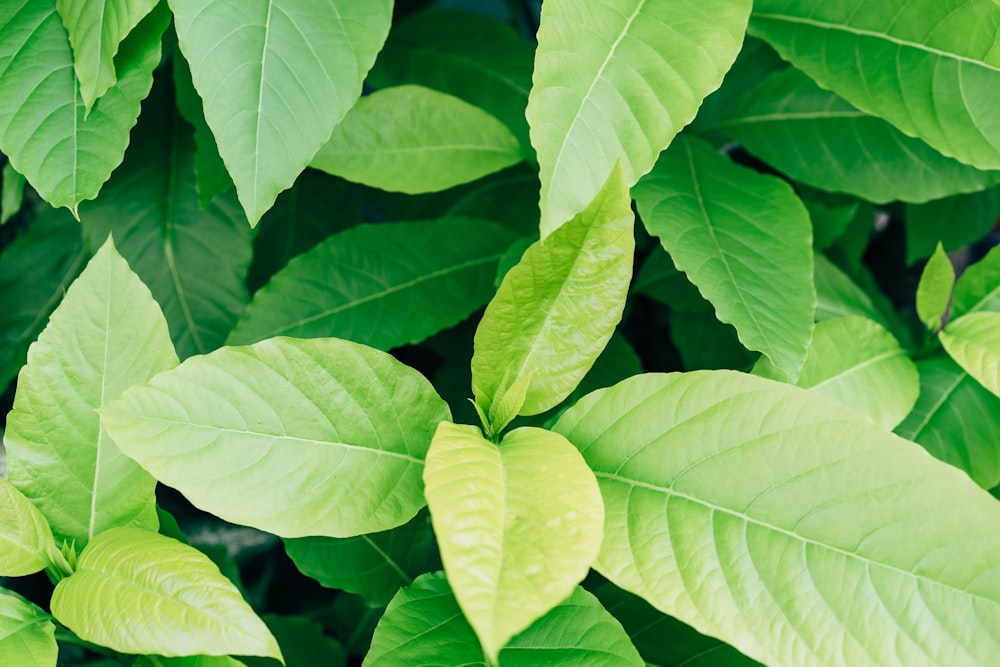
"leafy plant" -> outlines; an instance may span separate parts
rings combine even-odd
[[[0,499],[0,663],[156,667],[478,665],[796,665],[984,665],[1000,653],[1000,249],[992,249],[1000,193],[1000,6],[992,1],[560,0],[472,3],[245,0],[13,0],[0,4],[0,379],[8,386]]]

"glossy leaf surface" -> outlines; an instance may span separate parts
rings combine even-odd
[[[940,340],[948,354],[967,372],[987,389],[1000,397],[1000,313],[990,312],[974,312],[952,321],[939,335]]]
[[[44,517],[24,495],[0,476],[0,577],[16,577],[30,575],[45,569],[50,563],[49,552],[55,549],[52,533]],[[0,597],[0,603],[5,601]]]
[[[940,329],[944,317],[947,312],[953,288],[955,284],[955,269],[940,243],[934,253],[924,267],[918,284],[916,296],[916,312],[927,329],[933,332]]]
[[[21,667],[54,667],[57,661],[58,647],[54,636],[55,628],[50,616],[35,605],[10,591],[0,588],[0,652],[6,665]]]

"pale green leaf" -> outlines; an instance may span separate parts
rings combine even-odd
[[[983,488],[990,489],[1000,484],[1000,399],[987,390],[945,354],[915,361],[920,374],[921,389],[919,398],[911,413],[896,429],[897,434],[920,444],[934,456],[966,472]]]
[[[502,382],[513,383],[530,372],[533,378],[520,414],[535,415],[557,405],[574,389],[593,364],[621,319],[632,270],[634,243],[631,203],[623,174],[617,167],[602,190],[584,211],[545,240],[534,243],[507,274],[485,312],[476,333],[472,367],[473,389],[479,405],[488,408],[499,394],[507,391]]]
[[[95,101],[107,92],[117,81],[114,58],[122,41],[157,4],[159,0],[56,0],[56,6],[68,35],[73,51],[73,65],[85,111],[85,118],[91,111]]]
[[[423,376],[384,353],[345,340],[273,338],[248,347],[222,348],[208,355],[191,358],[179,367],[130,389],[102,411],[103,422],[120,447],[164,483],[182,492],[193,504],[231,522],[251,526],[285,537],[316,535],[346,537],[386,530],[407,522],[424,505],[422,476],[423,460],[437,424],[451,415]]]
[[[45,569],[50,563],[49,554],[56,549],[51,531],[44,517],[24,495],[0,476],[0,577],[14,577],[30,575]]]
[[[15,170],[9,161],[4,164],[0,181],[0,227],[7,222],[20,211],[23,203],[25,178]]]
[[[169,0],[181,50],[190,67],[194,86],[203,100],[204,114],[252,226],[273,203],[279,192],[290,187],[359,97],[363,81],[387,35],[391,18],[392,0],[253,0]]]
[[[408,343],[414,343],[457,323],[488,301],[493,292],[493,279],[499,259],[517,236],[502,226],[482,220],[463,218],[445,218],[431,221],[361,225],[336,235],[294,259],[256,294],[246,312],[228,339],[230,344],[247,344],[280,334],[305,338],[336,336],[385,350]]]
[[[487,441],[477,427],[441,422],[428,452],[425,473],[426,495],[444,566],[462,611],[475,630],[490,661],[495,663],[498,652],[515,636],[569,595],[586,574],[600,547],[603,519],[601,497],[594,477],[572,445],[556,433],[532,427],[519,428],[506,435],[499,446]]]
[[[726,642],[764,664],[828,667],[940,665],[980,667],[1000,652],[1000,566],[994,556],[1000,545],[1000,505],[963,473],[937,461],[919,447],[886,432],[869,420],[802,389],[728,371],[639,376],[586,397],[564,414],[555,427],[579,448],[598,477],[606,508],[605,537],[595,568],[617,585],[639,595],[664,612]]]
[[[848,193],[876,203],[896,201],[923,202],[959,193],[977,191],[1000,182],[1000,171],[984,172],[941,154],[922,141],[908,136],[886,121],[859,110],[835,93],[822,89],[800,70],[789,68],[767,78],[740,100],[718,127],[739,141],[744,148],[778,170],[797,180],[826,191]]]
[[[100,534],[80,554],[77,571],[57,584],[51,603],[53,616],[82,639],[124,653],[153,654],[171,657],[198,655],[256,655],[280,658],[281,654],[275,639],[232,584],[205,555],[191,547],[156,533],[135,528],[114,528]]]
[[[330,139],[317,153],[310,166],[349,180],[385,190],[416,194],[443,190],[475,180],[521,161],[523,157],[518,142],[507,127],[490,114],[454,96],[416,85],[406,85],[384,89],[360,99],[334,131]]]
[[[906,256],[907,264],[912,264],[931,255],[939,241],[947,252],[959,250],[980,240],[990,232],[1000,218],[1000,186],[978,192],[957,195],[917,205],[906,205],[905,210]]]
[[[175,657],[151,656],[140,656],[131,667],[246,667],[245,663],[228,656],[197,656]]]
[[[324,634],[324,629],[321,624],[306,617],[266,615],[262,617],[276,639],[281,649],[286,667],[345,667],[345,652],[340,642]],[[244,659],[247,667],[278,667],[272,658],[248,657]],[[338,625],[338,631],[343,628]]]
[[[918,285],[916,295],[916,310],[919,317],[929,331],[934,332],[941,328],[944,316],[947,312],[953,288],[955,284],[955,271],[950,259],[939,242],[934,253],[924,267]]]
[[[626,183],[631,186],[652,167],[658,155],[694,116],[703,98],[718,87],[740,50],[750,10],[751,0],[599,0],[583,3],[576,0],[546,0],[542,9],[532,88],[527,109],[532,143],[536,150],[541,174],[541,229],[543,238],[584,209],[601,189],[616,163],[621,162]]]
[[[1000,313],[992,312],[973,312],[953,320],[939,335],[940,340],[948,354],[968,373],[993,394],[1000,396]]]
[[[983,311],[1000,312],[1000,245],[989,251],[982,259],[966,269],[956,283],[952,300],[952,317],[956,318],[968,313]]]
[[[161,59],[160,39],[169,21],[169,11],[161,5],[146,17],[121,44],[116,60],[118,79],[87,115],[74,74],[72,48],[57,11],[55,0],[11,0],[0,4],[0,100],[0,149],[41,196],[53,206],[75,208],[81,201],[94,198],[115,167],[121,162],[129,139],[129,133],[139,113],[140,102],[149,92],[152,82],[152,72]]]
[[[205,209],[199,206],[193,162],[194,148],[191,129],[175,111],[167,77],[158,80],[151,96],[147,99],[124,160],[95,201],[82,204],[79,213],[87,245],[94,251],[111,233],[118,249],[161,306],[180,358],[211,351],[222,344],[249,301],[245,279],[251,256],[250,229],[233,193],[216,196]]]
[[[0,654],[4,664],[13,667],[56,667],[58,648],[54,635],[55,627],[50,616],[36,606],[13,592],[0,588]]]
[[[764,353],[777,366],[794,378],[802,366],[812,328],[816,297],[812,276],[813,271],[811,229],[808,211],[785,182],[735,164],[699,140],[680,138],[662,154],[652,172],[633,188],[640,216],[650,233],[658,237],[676,265],[714,306],[719,320],[734,325],[744,347]]]
[[[905,133],[920,138],[944,154],[982,169],[1000,169],[1000,124],[993,93],[1000,84],[1000,51],[995,47],[1000,8],[989,0],[883,0],[877,3],[863,0],[805,3],[795,0],[756,0],[749,32],[768,41],[785,58],[826,88],[834,91],[859,109],[883,117]]]
[[[487,661],[472,628],[464,617],[446,578],[439,573],[422,576],[410,587],[402,590],[391,602],[375,631],[370,652],[363,663],[364,667],[398,667],[402,665],[420,665],[424,667],[487,667]],[[611,616],[594,596],[577,586],[571,594],[500,650],[497,667],[640,667],[644,664],[618,621]]]
[[[157,523],[154,495],[155,480],[122,452],[101,425],[97,410],[128,387],[178,364],[161,311],[146,288],[108,240],[74,282],[37,341],[29,348],[27,365],[21,371],[4,441],[7,449],[9,478],[46,517],[58,542],[73,540],[79,549],[104,530],[117,526],[132,525],[156,530]]]

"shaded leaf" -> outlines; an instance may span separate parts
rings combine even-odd
[[[9,161],[3,165],[2,176],[0,180],[0,227],[7,222],[20,211],[23,202],[25,178],[13,168]]]
[[[939,339],[950,356],[967,372],[987,389],[1000,397],[1000,313],[990,312],[974,312],[965,315],[950,322],[945,329],[940,332]]]
[[[197,656],[175,657],[149,656],[139,656],[132,667],[246,667],[245,663],[228,656]]]
[[[748,350],[741,344],[737,333],[733,326],[719,321],[712,311],[706,312],[679,312],[672,314],[670,322],[670,338],[680,355],[685,370],[730,368],[740,370],[747,370],[753,364],[756,354]]]
[[[322,625],[304,617],[267,615],[262,618],[277,640],[281,649],[286,667],[345,667],[345,655],[340,643],[324,634]],[[249,657],[245,659],[246,667],[272,667],[278,664],[273,658]]]
[[[50,616],[35,605],[13,592],[0,588],[0,652],[6,665],[21,667],[54,667],[57,661],[58,647],[54,636],[55,628]]]
[[[1000,217],[1000,187],[973,193],[953,196],[919,205],[908,205],[905,209],[906,255],[908,265],[930,256],[940,241],[947,253],[958,250],[983,238],[995,225]]]

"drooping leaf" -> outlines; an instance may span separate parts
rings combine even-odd
[[[739,141],[747,150],[782,172],[797,180],[827,191],[848,193],[876,203],[896,201],[922,202],[964,192],[977,191],[1000,182],[1000,171],[985,172],[943,155],[920,140],[907,136],[887,121],[859,110],[835,93],[822,89],[799,69],[789,68],[772,75],[752,89],[718,126]]]
[[[203,101],[204,114],[251,225],[255,225],[272,204],[279,192],[290,187],[358,98],[362,81],[387,37],[391,16],[392,0],[361,2],[350,0],[169,0],[181,50],[191,69],[193,83]]]
[[[598,477],[607,512],[604,546],[594,567],[618,586],[639,595],[663,611],[765,663],[823,667],[871,665],[881,667],[927,664],[974,666],[989,662],[1000,648],[1000,567],[992,556],[1000,544],[1000,505],[960,472],[933,459],[920,448],[886,432],[868,420],[801,389],[725,370],[693,373],[639,376],[586,397],[565,413],[554,428],[578,447]]]
[[[1000,126],[992,93],[1000,83],[1000,52],[995,47],[997,25],[1000,21],[1000,8],[988,0],[953,0],[946,2],[919,0],[888,0],[876,3],[859,0],[802,4],[797,0],[757,0],[750,24],[750,33],[769,42],[784,57],[824,87],[834,91],[859,109],[883,117],[908,135],[919,137],[942,153],[982,169],[1000,169]]]
[[[415,194],[440,191],[474,180],[522,161],[521,148],[510,130],[497,119],[481,109],[451,95],[418,85],[405,85],[381,90],[359,100],[315,156],[310,166],[349,180],[385,190]]]
[[[15,170],[9,161],[4,164],[0,178],[0,226],[4,225],[15,215],[19,212],[22,206],[24,194],[25,178]]]
[[[33,604],[11,591],[0,588],[0,654],[3,658],[4,664],[20,667],[55,667],[57,659],[58,649],[54,634],[55,628],[50,616]]]
[[[215,197],[206,209],[199,206],[193,162],[194,148],[191,129],[175,111],[168,78],[161,78],[148,98],[124,160],[95,201],[81,205],[79,213],[87,245],[94,251],[111,233],[119,250],[150,290],[164,312],[178,355],[183,358],[208,352],[220,346],[249,301],[245,278],[251,255],[250,231],[233,193]]]
[[[570,443],[552,432],[532,427],[519,428],[505,435],[499,446],[485,439],[477,427],[441,422],[428,453],[425,471],[426,496],[445,569],[462,611],[475,630],[490,661],[496,662],[497,653],[516,635],[567,597],[584,577],[600,547],[604,519],[599,490],[590,470]]]
[[[939,335],[940,340],[948,354],[967,372],[988,390],[1000,397],[1000,313],[992,312],[973,312],[951,321]]]
[[[392,530],[349,538],[309,537],[285,540],[285,549],[301,573],[318,581],[326,587],[345,590],[362,596],[373,606],[385,606],[401,587],[412,584],[415,577],[426,571],[434,548],[434,539],[427,516],[419,514],[409,522]]]
[[[82,243],[80,226],[68,211],[50,209],[41,211],[26,231],[0,253],[0,302],[4,303],[0,311],[0,386],[6,386],[16,375],[25,362],[28,348],[44,327],[49,316],[63,297],[67,287],[81,271],[88,257]],[[28,274],[32,280],[24,280]]]
[[[256,655],[280,658],[278,645],[266,626],[243,599],[239,592],[208,558],[194,548],[153,532],[135,528],[113,528],[97,536],[81,553],[76,571],[57,585],[52,597],[53,615],[82,639],[125,653],[152,654],[173,657],[196,655]]]
[[[266,615],[263,619],[277,640],[282,651],[285,667],[345,667],[345,652],[340,642],[324,634],[322,625],[305,617]],[[272,658],[249,657],[245,659],[246,667],[277,667],[278,663]]]
[[[520,414],[535,415],[557,405],[577,386],[601,352],[621,318],[631,274],[634,248],[633,226],[634,218],[623,173],[616,168],[597,197],[586,209],[550,237],[532,245],[506,275],[477,328],[472,366],[473,390],[478,404],[486,411],[498,395],[523,376],[532,374],[532,381]]]
[[[919,443],[934,456],[966,472],[983,488],[990,489],[1000,484],[1000,399],[988,391],[945,354],[915,361],[920,374],[921,391],[911,414],[894,430],[901,436]]]
[[[672,1],[610,0],[582,3],[575,0],[547,0],[542,9],[532,88],[526,113],[541,172],[541,230],[543,238],[587,207],[601,189],[616,163],[621,163],[626,182],[630,186],[651,169],[658,155],[694,116],[703,98],[718,87],[740,50],[751,5],[749,0]]]
[[[785,182],[737,165],[698,140],[679,138],[659,159],[652,172],[633,189],[641,218],[651,234],[658,237],[676,265],[714,306],[719,320],[734,325],[744,347],[764,353],[773,363],[794,378],[802,366],[811,332],[816,298],[812,277],[813,270],[810,221],[805,207]]]
[[[121,44],[116,60],[117,81],[94,106],[88,116],[73,71],[73,52],[65,29],[56,10],[56,0],[13,0],[0,3],[0,129],[0,149],[41,196],[55,207],[75,208],[82,200],[93,199],[123,157],[131,129],[139,113],[140,102],[150,91],[153,70],[161,58],[160,40],[171,16],[162,4],[140,22]]]
[[[450,418],[447,407],[419,373],[381,352],[345,340],[273,338],[248,347],[222,348],[208,355],[191,358],[179,367],[130,389],[102,411],[103,422],[120,447],[164,483],[181,491],[193,504],[231,522],[251,526],[285,537],[316,535],[346,537],[386,530],[407,522],[423,505],[422,462],[438,422]]]
[[[439,573],[422,576],[411,586],[400,591],[390,604],[376,629],[371,650],[363,663],[365,667],[397,667],[401,665],[484,667],[488,664],[473,629],[464,617],[446,578]],[[499,654],[498,667],[579,667],[642,667],[643,662],[619,623],[605,610],[595,596],[576,586],[572,594],[516,637]]]
[[[110,89],[117,81],[114,58],[122,41],[157,4],[158,0],[63,0],[56,0],[56,6],[73,50],[73,65],[85,111],[85,118],[91,111],[95,101]]]
[[[108,240],[69,289],[41,335],[28,351],[28,362],[20,374],[12,412],[8,416],[4,443],[7,449],[9,479],[46,517],[58,542],[74,541],[79,550],[103,530],[125,525],[156,529],[155,480],[120,450],[102,426],[96,410],[130,386],[178,364],[163,316],[150,293]]]
[[[25,496],[0,476],[0,577],[16,577],[30,575],[45,569],[50,563],[50,553],[56,549],[51,531],[44,517]]]
[[[432,221],[362,225],[335,235],[295,259],[254,296],[249,308],[230,336],[229,344],[247,344],[280,334],[305,338],[336,336],[385,350],[407,343],[415,343],[458,322],[488,301],[493,292],[493,280],[500,257],[516,236],[504,227],[479,219],[445,218]]]
[[[849,316],[820,322],[816,325],[804,366],[795,385],[807,389],[868,417],[888,430],[898,425],[910,412],[918,398],[920,387],[918,370],[891,333],[870,319],[857,316]],[[774,377],[759,363],[753,373],[767,377]]]
[[[916,309],[919,317],[929,331],[934,332],[940,329],[944,317],[947,312],[953,288],[955,284],[955,271],[950,259],[939,242],[934,253],[923,269],[917,289],[916,298]]]
[[[432,7],[404,18],[392,28],[387,41],[366,81],[376,88],[407,84],[418,84],[453,95],[483,109],[506,124],[518,139],[523,151],[530,150],[529,130],[525,115],[532,79],[533,47],[507,24],[479,13],[457,9]]]
[[[940,241],[946,252],[956,251],[981,239],[993,228],[1000,217],[1000,186],[978,192],[952,196],[919,205],[909,205],[905,207],[906,254],[908,265],[931,255]]]
[[[983,311],[1000,312],[1000,247],[995,247],[986,254],[982,259],[966,269],[962,274],[955,285],[952,301],[952,317],[956,318],[968,313]]]

